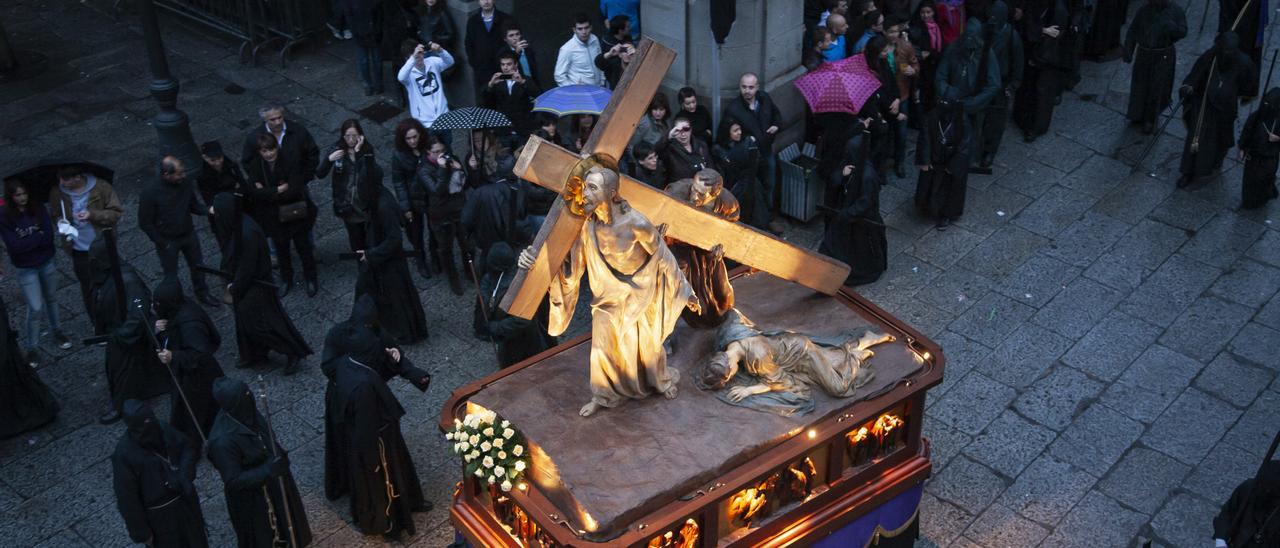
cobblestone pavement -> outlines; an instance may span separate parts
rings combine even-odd
[[[1122,63],[1084,64],[1084,79],[1056,110],[1052,132],[1028,147],[1010,130],[993,175],[971,177],[966,214],[949,231],[937,232],[909,206],[914,179],[890,181],[881,194],[892,254],[888,273],[861,292],[940,342],[947,357],[946,381],[931,393],[924,433],[933,441],[935,471],[923,500],[922,546],[1124,546],[1146,537],[1168,546],[1205,546],[1216,508],[1259,461],[1280,422],[1280,227],[1277,208],[1238,212],[1240,166],[1231,160],[1223,178],[1188,192],[1173,189],[1182,126],[1173,122],[1148,159],[1157,177],[1129,173],[1145,142],[1121,117],[1129,79]],[[10,0],[0,14],[15,46],[48,54],[53,66],[36,80],[0,86],[0,168],[7,170],[45,156],[71,155],[101,162],[117,169],[117,187],[132,212],[138,188],[154,174],[155,133],[146,121],[154,114],[141,38],[132,16],[113,12],[109,0]],[[56,423],[0,444],[0,545],[115,546],[128,542],[110,491],[109,455],[123,427],[98,425],[94,418],[106,400],[101,349],[77,347],[69,351],[43,349],[52,359],[39,372],[64,404]],[[164,17],[171,63],[183,86],[180,105],[190,115],[197,140],[219,138],[234,151],[264,100],[282,101],[324,144],[334,137],[339,122],[374,102],[361,94],[348,44],[330,44],[305,51],[284,71],[273,60],[256,69],[238,64],[234,45]],[[454,298],[438,277],[421,284],[432,338],[407,352],[435,372],[435,383],[427,395],[396,385],[408,412],[404,428],[426,489],[438,510],[420,516],[413,546],[443,546],[453,538],[444,509],[458,472],[432,422],[450,391],[493,370],[491,350],[468,333],[472,294]],[[322,495],[322,379],[314,358],[300,375],[285,379],[277,368],[264,373],[281,439],[291,453],[318,546],[378,544],[357,534],[346,521],[345,501],[330,504]],[[349,312],[354,273],[335,259],[346,243],[341,229],[323,202],[316,235],[321,262],[321,296],[289,295],[285,304],[316,349],[328,327]],[[219,479],[205,462],[198,482],[215,547],[232,543]],[[122,253],[154,283],[161,272],[155,254],[130,213],[123,220]],[[59,253],[59,307],[72,332],[88,330],[67,260]],[[362,119],[385,162],[396,117],[381,124]],[[1212,36],[1193,39],[1181,46],[1181,74]],[[15,315],[23,312],[16,284],[6,277],[0,290]],[[818,231],[811,223],[788,232],[794,241],[812,246]],[[231,342],[231,320],[224,306],[213,313]],[[235,346],[228,342],[218,358],[230,368]],[[206,254],[215,248],[204,233]]]

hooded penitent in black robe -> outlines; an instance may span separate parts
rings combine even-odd
[[[491,246],[486,264],[487,269],[481,281],[481,293],[488,311],[488,331],[498,345],[498,357],[501,368],[513,365],[556,345],[558,340],[547,333],[549,308],[545,298],[537,310],[532,320],[510,315],[499,306],[517,272],[515,254],[511,247],[503,241]]]
[[[1027,65],[1024,71],[1023,84],[1016,95],[1014,107],[1015,120],[1023,131],[1027,140],[1031,140],[1047,132],[1051,122],[1055,101],[1066,85],[1076,62],[1073,38],[1068,32],[1070,14],[1063,0],[1029,0],[1024,8],[1021,30],[1026,50]],[[1061,32],[1057,38],[1043,34],[1043,29],[1056,25]]]
[[[929,166],[928,170],[920,169],[914,200],[916,205],[923,213],[938,219],[953,220],[963,215],[969,165],[969,141],[965,136],[969,132],[962,106],[947,99],[942,99],[934,110],[927,115],[918,136],[916,152],[916,162],[918,166]]]
[[[988,24],[984,26],[984,45],[994,56],[999,71],[1001,90],[995,94],[986,108],[982,110],[976,120],[973,153],[983,167],[990,167],[998,150],[1004,134],[1009,116],[1010,100],[1022,81],[1025,61],[1021,37],[1010,22],[1010,10],[1005,2],[998,0],[990,5]]]
[[[1114,55],[1114,51],[1121,46],[1121,29],[1126,21],[1129,4],[1129,0],[1098,0],[1092,11],[1092,20],[1088,34],[1084,38],[1082,46],[1082,54],[1086,57],[1098,59],[1109,54]]]
[[[1256,477],[1244,481],[1234,491],[1213,521],[1215,539],[1223,539],[1230,548],[1269,548],[1280,545],[1280,461],[1271,460],[1265,464]]]
[[[1180,90],[1184,100],[1183,117],[1187,129],[1180,169],[1182,176],[1178,183],[1180,187],[1189,184],[1196,178],[1207,176],[1220,169],[1225,156],[1235,143],[1234,125],[1238,112],[1238,98],[1240,91],[1253,76],[1254,68],[1246,57],[1238,48],[1238,40],[1234,33],[1221,33],[1215,40],[1215,46],[1199,57],[1186,77]]]
[[[301,498],[289,468],[289,460],[285,451],[276,441],[265,418],[257,410],[252,393],[243,381],[224,377],[217,380],[213,387],[214,397],[220,410],[209,434],[208,457],[223,479],[225,499],[230,520],[240,548],[303,547],[311,542],[311,533]]]
[[[330,500],[335,500],[349,493],[348,471],[345,458],[347,449],[345,434],[341,428],[339,418],[335,415],[336,379],[339,365],[346,360],[351,347],[351,337],[364,328],[379,333],[376,303],[371,295],[363,295],[357,299],[348,320],[338,323],[329,330],[325,337],[320,367],[327,380],[325,396],[325,495]],[[384,340],[389,347],[394,346],[394,341]]]
[[[168,321],[166,329],[155,334],[163,348],[173,353],[169,366],[181,389],[181,394],[175,387],[171,391],[169,424],[181,432],[200,449],[201,432],[207,437],[218,411],[212,396],[214,380],[225,375],[214,355],[220,346],[221,338],[215,326],[203,308],[184,297],[180,283],[175,278],[166,278],[156,288],[153,294],[155,318]],[[199,434],[192,423],[192,412],[199,421]],[[190,412],[181,398],[185,395]]]
[[[983,34],[985,25],[976,19],[970,18],[960,37],[946,49],[936,75],[937,101],[948,100],[962,106],[968,128],[976,127],[978,115],[984,111],[1001,91],[999,63],[994,52],[986,49]],[[966,152],[972,153],[974,148],[972,143],[966,143]],[[967,140],[972,136],[972,131],[966,131],[964,135]]]
[[[1170,0],[1148,0],[1137,12],[1126,34],[1124,59],[1133,63],[1127,118],[1132,122],[1143,124],[1148,132],[1152,129],[1160,113],[1169,106],[1177,61],[1176,43],[1187,35],[1187,26],[1185,13],[1180,5]]]
[[[357,299],[363,295],[371,295],[377,305],[379,323],[388,335],[401,344],[411,344],[425,339],[428,335],[424,311],[405,258],[400,220],[403,216],[390,192],[383,187],[380,181],[370,179],[362,182],[361,192],[368,207],[370,221],[367,229],[364,259],[360,262],[355,294]]]
[[[231,293],[232,297],[239,357],[238,368],[259,365],[267,361],[269,350],[286,356],[292,365],[313,352],[291,321],[274,289],[258,282],[272,282],[272,276],[269,252],[265,235],[255,221],[240,213],[234,195],[224,193],[216,195],[214,203],[215,219],[220,235],[225,233],[222,268],[232,274]]]
[[[1280,87],[1268,90],[1258,110],[1249,116],[1244,125],[1240,138],[1239,147],[1246,155],[1243,177],[1241,208],[1248,209],[1260,207],[1278,196],[1275,181],[1277,167],[1280,166],[1280,142],[1271,140],[1271,135],[1276,135],[1280,141]]]
[[[121,265],[125,296],[126,310],[120,312],[115,281],[112,276],[106,246],[100,238],[90,248],[90,267],[93,272],[93,296],[95,321],[101,324],[108,338],[105,355],[108,386],[113,407],[119,411],[126,399],[144,400],[170,391],[172,383],[156,355],[156,350],[146,332],[151,329],[143,312],[151,309],[150,291],[139,275],[129,265]]]
[[[199,454],[184,435],[157,420],[151,408],[145,403],[131,399],[124,402],[122,413],[127,430],[118,443],[112,457],[114,491],[119,511],[133,542],[157,548],[204,548],[208,545],[206,531],[198,496],[193,483]]]
[[[832,207],[837,210],[830,215],[819,249],[820,252],[849,264],[851,269],[844,285],[860,285],[876,281],[887,268],[887,243],[885,226],[879,208],[879,194],[881,181],[872,164],[867,158],[867,132],[857,132],[847,142],[842,161],[832,175],[832,183],[838,187]],[[843,166],[855,166],[848,176],[843,176]]]
[[[1244,97],[1254,97],[1258,96],[1259,82],[1265,37],[1260,30],[1262,15],[1272,3],[1264,0],[1219,0],[1218,32],[1234,32],[1239,38],[1239,49],[1247,58],[1252,69],[1250,78],[1240,85],[1239,94]],[[1240,22],[1232,29],[1238,17]],[[1244,14],[1240,16],[1242,9]]]
[[[353,522],[358,529],[366,534],[381,534],[388,537],[398,537],[402,531],[412,534],[416,531],[411,513],[430,510],[430,504],[423,496],[420,481],[401,432],[400,421],[405,411],[387,385],[387,380],[395,374],[408,375],[412,367],[402,354],[398,364],[385,351],[384,341],[372,329],[354,329],[347,339],[349,351],[346,358],[337,364],[335,396],[328,411],[334,418],[346,442],[345,457],[350,489],[350,505]],[[420,370],[415,385],[424,391],[428,385],[430,376]]]
[[[0,351],[0,439],[8,438],[51,422],[56,418],[59,406],[53,395],[24,357],[15,332],[10,328],[6,304],[0,298],[0,344],[5,345]]]

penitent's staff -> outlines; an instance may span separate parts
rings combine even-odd
[[[191,269],[200,272],[217,276],[225,280],[234,280],[234,275],[228,272],[204,265],[191,265]],[[263,280],[255,279],[251,282],[273,290],[278,290],[278,286],[271,282]]]
[[[483,296],[477,275],[475,270],[473,261],[468,259],[469,270],[475,286],[477,297],[482,315],[486,325],[486,333],[490,323],[489,308]],[[503,365],[501,355],[498,345],[492,333],[488,333],[488,338],[493,346],[495,353],[495,359],[498,360],[500,369]],[[501,283],[501,276],[506,273],[503,273],[495,284],[495,294],[492,299],[496,299],[496,292]]]
[[[277,476],[277,480],[284,512],[289,533],[290,546],[296,548],[298,545],[296,537],[295,528],[289,504],[289,495],[283,476]],[[265,384],[263,377],[259,374],[258,381],[263,384],[263,391],[260,395],[263,406],[263,416],[266,422],[268,440],[274,460],[279,458],[274,432],[271,422],[271,415],[265,391]],[[267,501],[270,506],[270,495],[265,493],[267,497]]]
[[[1158,140],[1160,136],[1164,134],[1169,122],[1173,120],[1177,112],[1182,106],[1186,99],[1179,96],[1179,100],[1170,111],[1169,115],[1161,125],[1159,129],[1149,141],[1138,157],[1130,171],[1130,175],[1140,170],[1143,163]],[[1150,177],[1156,177],[1155,171],[1146,173]]]
[[[172,370],[172,363],[163,365],[178,395],[189,415],[195,429],[201,440],[202,446],[207,444],[207,439],[201,427],[200,422],[193,410],[178,380]],[[133,303],[141,315],[144,323],[142,327],[156,351],[167,350],[167,338],[165,345],[161,345],[152,329],[153,322],[150,315],[142,305],[141,299],[135,299]]]

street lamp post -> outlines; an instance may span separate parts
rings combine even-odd
[[[171,75],[161,36],[153,0],[141,0],[139,4],[144,37],[152,78],[150,90],[160,109],[152,121],[157,132],[160,156],[172,155],[182,160],[190,177],[199,176],[203,163],[191,132],[188,116],[176,107],[180,87],[178,81]]]

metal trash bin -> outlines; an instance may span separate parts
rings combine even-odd
[[[779,210],[784,214],[801,222],[807,222],[817,215],[817,211],[824,199],[825,185],[816,171],[819,162],[816,158],[814,144],[805,143],[803,149],[794,143],[779,153],[781,177],[781,193]]]

